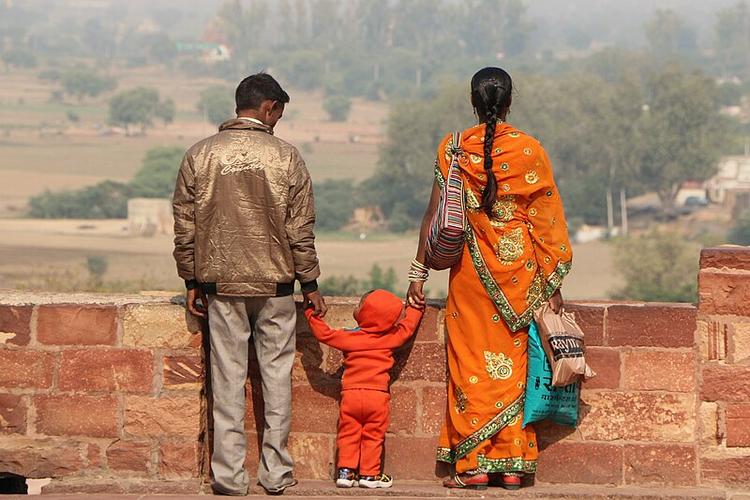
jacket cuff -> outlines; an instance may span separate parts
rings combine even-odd
[[[199,282],[194,279],[190,279],[192,280],[185,280],[185,285],[187,290],[195,289],[199,286]]]
[[[301,289],[303,293],[310,293],[314,292],[318,290],[318,284],[317,280],[313,280],[313,281],[305,283],[301,283]]]

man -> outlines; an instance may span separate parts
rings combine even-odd
[[[186,282],[188,310],[195,316],[208,317],[211,351],[211,381],[213,393],[214,442],[212,462],[214,492],[219,494],[245,495],[250,481],[244,467],[246,452],[246,437],[244,429],[245,399],[249,338],[253,339],[261,372],[265,417],[258,481],[269,493],[279,494],[296,483],[292,473],[293,463],[287,448],[291,411],[291,373],[294,359],[296,312],[293,294],[295,281],[299,281],[305,298],[320,316],[325,316],[326,306],[316,287],[320,273],[313,234],[315,216],[311,178],[297,149],[273,135],[273,128],[282,116],[290,97],[270,75],[261,73],[243,79],[236,91],[237,118],[221,124],[218,133],[194,145],[188,150],[180,167],[173,199],[175,226],[175,257],[179,274]]]

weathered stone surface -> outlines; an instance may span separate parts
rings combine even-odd
[[[597,443],[579,443],[560,442],[550,445],[540,454],[538,466],[537,477],[540,481],[554,483],[611,484],[616,485],[621,483],[623,466],[622,447],[613,445]]]
[[[438,436],[446,417],[447,391],[447,387],[426,387],[422,389],[422,401],[421,430],[422,434],[430,436]]]
[[[0,305],[0,345],[10,345],[25,346],[29,344],[30,340],[30,323],[33,307],[31,306],[18,306]]]
[[[437,343],[421,343],[417,344],[413,344],[396,352],[396,363],[392,372],[392,379],[406,381],[415,380],[437,382],[445,382],[447,375],[447,367],[445,346]]]
[[[335,433],[338,419],[338,402],[330,388],[325,387],[326,395],[311,387],[303,386],[295,386],[292,392],[293,400],[292,423],[292,432]]]
[[[632,390],[662,390],[678,392],[694,392],[697,386],[696,377],[696,360],[693,352],[658,351],[643,350],[633,350],[624,354],[624,388]]]
[[[580,434],[575,427],[558,424],[549,420],[545,420],[531,424],[536,432],[540,452],[549,446],[560,441],[564,440],[571,442],[576,441],[580,441]]]
[[[151,352],[146,350],[126,349],[100,349],[94,350],[76,349],[63,351],[61,355],[59,385],[60,389],[68,391],[113,391],[136,392],[151,392],[153,383],[153,356]]]
[[[626,445],[624,449],[625,483],[630,484],[642,485],[649,484],[687,486],[696,484],[697,459],[694,446],[690,445]]]
[[[117,308],[113,306],[83,305],[43,305],[38,307],[37,328],[37,341],[43,344],[56,345],[114,345],[116,341],[117,325]]]
[[[116,437],[118,433],[117,414],[117,398],[109,396],[57,395],[35,396],[33,400],[36,408],[36,428],[38,433],[54,436]]]
[[[161,445],[159,471],[163,477],[172,478],[182,478],[199,477],[199,472],[198,463],[199,443],[194,441],[180,443],[166,443]]]
[[[750,303],[747,299],[750,295],[750,273],[744,272],[717,272],[702,270],[699,274],[699,294],[700,298],[699,307],[702,314],[709,314],[750,316]]]
[[[78,473],[84,465],[80,453],[78,444],[69,440],[60,441],[45,439],[36,439],[22,438],[16,439],[4,438],[0,443],[0,471],[17,474],[30,478],[60,477]]]
[[[306,434],[302,433],[291,433],[289,440],[289,450],[295,463],[295,474],[301,477],[313,479],[329,479],[333,477],[333,450],[332,437]]]
[[[741,364],[750,364],[750,321],[737,321],[732,324],[732,342],[731,359],[732,363]]]
[[[151,461],[152,447],[150,442],[138,442],[118,440],[109,445],[106,451],[107,462],[110,470],[119,470],[145,473],[149,471]]]
[[[259,435],[253,431],[246,431],[247,441],[247,445],[245,466],[248,471],[256,471],[259,463],[261,443],[259,441]]]
[[[715,445],[719,443],[720,439],[718,425],[718,404],[711,402],[701,402],[700,404],[698,417],[699,421],[699,435],[700,443],[706,445]]]
[[[426,309],[418,329],[415,335],[415,342],[439,342],[438,333],[439,329],[438,326],[438,322],[440,318],[440,309],[433,306],[428,306]]]
[[[45,389],[51,387],[54,369],[54,354],[46,352],[25,350],[0,349],[0,387],[11,388],[28,388]]]
[[[391,386],[391,420],[388,432],[410,435],[414,435],[417,427],[417,394],[415,390],[401,384]]]
[[[21,396],[8,394],[0,394],[0,434],[24,434],[26,430],[27,406],[25,401]]]
[[[398,477],[407,480],[421,480],[435,476],[436,472],[435,452],[437,445],[437,437],[424,438],[399,436],[388,436],[385,443],[385,457],[383,465],[385,471],[394,475],[398,473]]]
[[[103,456],[103,449],[98,444],[94,443],[89,443],[85,449],[85,454],[87,461],[87,469],[92,470],[102,468],[105,464],[105,460]]]
[[[200,325],[195,318],[189,315],[182,306],[160,304],[158,305],[132,305],[126,307],[123,318],[123,345],[137,347],[149,347],[178,349],[183,348],[199,348],[201,344]]]
[[[587,364],[598,374],[593,378],[585,382],[586,389],[616,389],[620,387],[620,376],[621,362],[619,350],[605,347],[587,347],[585,355]]]
[[[727,343],[729,327],[723,317],[707,317],[705,316],[697,321],[697,337],[702,360],[711,361],[718,361],[725,360],[727,356]]]
[[[165,356],[163,359],[163,382],[164,386],[175,386],[196,388],[202,384],[202,378],[203,369],[201,356],[197,355],[178,355],[174,356]]]
[[[747,248],[725,247],[720,248],[706,248],[701,251],[700,264],[700,269],[708,269],[741,270],[750,271],[750,253]]]
[[[200,431],[200,397],[197,392],[193,394],[163,394],[157,398],[145,396],[125,396],[124,431],[128,436],[162,438],[167,437],[184,437],[197,439]]]
[[[585,344],[588,346],[599,346],[604,345],[604,318],[607,305],[579,304],[572,302],[566,302],[565,307],[566,311],[575,313],[576,323],[580,326],[585,335]]]
[[[695,407],[695,397],[691,394],[683,394],[631,392],[592,392],[584,391],[582,395],[582,416],[579,426],[580,435],[587,440],[610,441],[621,439],[641,441],[652,441],[693,442],[696,422]]]
[[[645,304],[641,305],[614,305],[607,308],[607,333],[608,345],[612,346],[679,347],[692,347],[694,343],[694,335],[696,327],[696,310],[694,306],[671,304]]]
[[[726,406],[726,443],[728,447],[750,447],[750,403],[731,403]],[[744,382],[750,383],[748,380]]]
[[[744,365],[712,365],[704,366],[702,372],[703,381],[701,387],[701,396],[704,401],[724,401],[741,402],[750,401],[750,384],[747,383],[750,378],[750,366]]]
[[[736,487],[745,488],[750,484],[750,453],[746,450],[735,449],[729,450],[723,450],[714,448],[706,451],[701,454],[700,462],[701,472],[701,482],[704,484],[731,485]]]

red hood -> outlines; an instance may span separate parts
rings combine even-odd
[[[401,299],[394,294],[385,290],[375,290],[366,297],[362,305],[355,318],[361,330],[370,333],[383,333],[391,329],[401,318],[403,311],[403,303]]]

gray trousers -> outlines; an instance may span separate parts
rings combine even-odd
[[[291,375],[295,353],[296,309],[293,297],[262,298],[246,298],[209,295],[208,305],[211,351],[210,355],[213,398],[214,444],[212,460],[213,486],[219,492],[230,494],[246,494],[249,486],[248,474],[244,467],[247,441],[244,424],[246,408],[245,399],[245,387],[248,370],[248,342],[252,336],[256,350],[262,382],[265,416],[261,453],[258,471],[258,481],[267,491],[277,492],[294,483],[292,472],[293,462],[287,448],[291,419]]]

